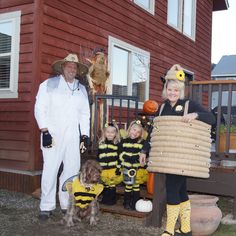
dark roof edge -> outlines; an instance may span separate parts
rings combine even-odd
[[[227,10],[229,7],[229,5],[228,0],[213,0],[213,11]]]

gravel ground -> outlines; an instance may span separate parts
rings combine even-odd
[[[141,219],[137,218],[107,213],[100,213],[100,219],[98,225],[94,226],[90,226],[87,222],[82,222],[73,227],[69,228],[61,224],[62,215],[58,207],[53,213],[53,215],[47,222],[42,222],[38,220],[39,200],[32,197],[32,196],[20,193],[12,192],[4,190],[0,190],[0,235],[3,236],[41,236],[67,235],[98,236],[137,236],[135,235],[155,236],[160,235],[158,228],[150,227],[145,227]]]

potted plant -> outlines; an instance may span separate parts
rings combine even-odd
[[[226,141],[226,132],[227,128],[226,125],[221,124],[220,127],[220,143],[219,150],[220,152],[224,152],[225,151]],[[229,149],[234,150],[236,150],[236,125],[234,124],[233,123],[230,127],[230,145]]]

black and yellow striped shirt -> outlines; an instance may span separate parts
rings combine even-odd
[[[132,168],[138,168],[140,167],[139,158],[139,154],[142,149],[144,141],[143,140],[139,142],[138,143],[138,139],[135,139],[128,138],[121,140],[121,142],[119,148],[119,164],[123,167],[125,167],[129,169]]]
[[[118,161],[118,144],[114,144],[113,141],[105,140],[105,142],[99,145],[98,150],[98,155],[97,159],[103,169],[109,169],[116,168]]]
[[[72,191],[74,195],[75,199],[75,205],[81,208],[85,208],[86,207],[99,195],[100,195],[104,188],[102,184],[95,184],[88,189],[80,183],[79,179],[77,178],[73,181],[72,186]]]

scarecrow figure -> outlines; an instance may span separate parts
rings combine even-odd
[[[91,94],[94,100],[96,94],[106,94],[107,90],[107,84],[110,73],[109,73],[107,65],[107,60],[104,49],[99,48],[94,50],[93,55],[91,59],[87,59],[90,63],[91,64],[89,68],[88,77],[89,85],[91,90]],[[98,135],[100,133],[104,123],[104,113],[104,101],[99,99],[98,104],[98,121]],[[94,135],[94,131],[95,111],[95,104],[92,105],[91,125],[92,123],[91,132],[91,138],[93,139]]]
[[[91,66],[89,68],[88,76],[90,88],[92,89],[93,94],[106,94],[107,90],[107,83],[110,73],[108,72],[107,63],[107,59],[103,49],[98,49],[94,50],[94,55],[91,59],[87,59],[91,64]]]

